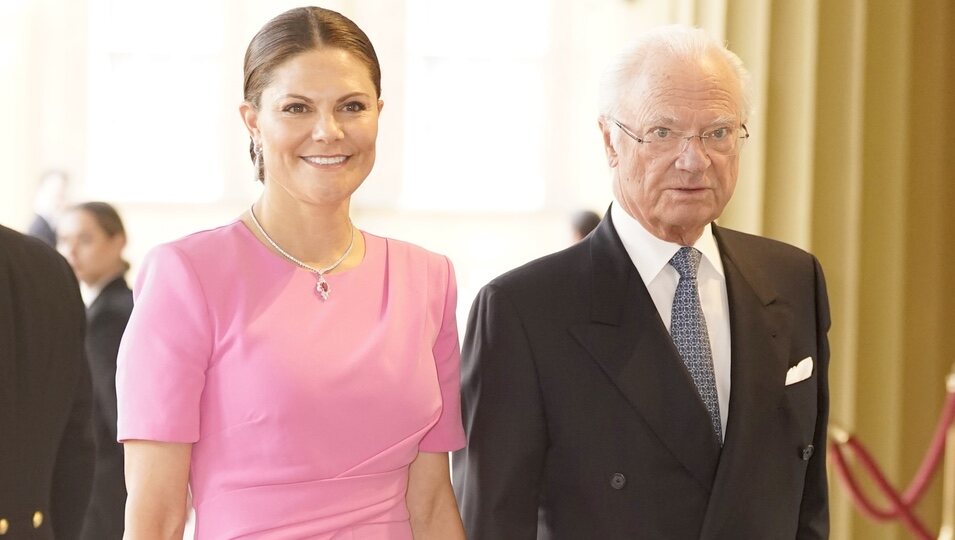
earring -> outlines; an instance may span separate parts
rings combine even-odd
[[[255,173],[254,180],[260,182],[264,181],[264,169],[262,161],[262,148],[261,144],[257,143],[253,143],[254,161]]]

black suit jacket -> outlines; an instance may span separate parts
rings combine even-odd
[[[121,275],[105,286],[87,310],[87,329],[86,350],[92,377],[93,395],[93,421],[96,446],[96,462],[92,492],[82,535],[83,540],[119,540],[123,537],[126,494],[124,475],[124,461],[122,445],[117,442],[116,364],[119,345],[133,306],[132,292]]]
[[[85,327],[84,309],[75,277],[64,259],[40,241],[0,226],[0,519],[6,520],[8,530],[4,539],[78,539],[89,495],[93,466],[93,445],[90,428],[91,396],[89,373],[83,352]],[[34,516],[37,511],[42,518],[38,528],[34,528]]]
[[[708,414],[643,283],[617,235],[608,213],[597,229],[582,242],[498,277],[481,291],[471,311],[462,357],[462,408],[469,446],[454,455],[454,485],[470,540],[593,539],[815,539],[829,536],[825,458],[829,313],[823,275],[815,258],[793,246],[713,226],[726,276],[731,328],[731,396],[723,448],[714,439]],[[787,370],[808,356],[815,364],[810,379],[786,386]]]
[[[56,247],[56,233],[47,219],[37,214],[36,214],[30,224],[27,231],[28,235],[39,239],[51,247]]]

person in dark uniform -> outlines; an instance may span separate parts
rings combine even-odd
[[[69,179],[65,171],[53,169],[43,173],[38,183],[34,201],[34,216],[26,232],[30,236],[38,238],[51,247],[56,245],[56,225],[59,217],[66,205]]]
[[[572,241],[576,243],[585,238],[594,229],[599,225],[601,218],[599,214],[591,210],[581,210],[574,213],[571,220],[572,235]]]
[[[91,431],[91,392],[88,367],[84,359],[85,317],[77,282],[67,263],[52,249],[39,240],[0,226],[0,533],[4,538],[52,540],[74,539],[79,537],[92,483],[94,449]]]
[[[72,267],[79,281],[87,313],[86,351],[92,377],[93,395],[93,421],[96,446],[96,463],[92,493],[81,538],[85,540],[120,540],[123,536],[126,493],[122,445],[117,440],[116,362],[119,345],[133,306],[132,294],[123,276],[130,265],[121,257],[126,241],[125,229],[118,213],[111,205],[103,202],[88,202],[69,208],[59,220],[57,247]]]

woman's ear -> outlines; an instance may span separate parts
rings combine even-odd
[[[250,103],[244,100],[239,108],[239,112],[244,124],[245,124],[250,135],[255,141],[259,141],[259,132],[257,124],[257,120],[258,110]]]
[[[107,237],[106,242],[110,250],[114,253],[116,258],[122,259],[122,252],[127,243],[126,235],[122,233],[118,233]]]

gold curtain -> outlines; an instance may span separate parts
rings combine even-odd
[[[868,446],[896,487],[904,488],[912,478],[929,443],[945,394],[945,378],[955,360],[955,175],[955,5],[948,0],[686,0],[681,4],[691,21],[723,37],[753,71],[758,107],[750,125],[753,136],[744,156],[738,192],[721,223],[773,237],[804,247],[819,256],[827,275],[832,312],[831,423],[852,431]],[[911,537],[901,525],[874,524],[853,508],[831,467],[832,539],[901,539]],[[937,532],[941,514],[941,478],[938,474],[916,513]],[[881,505],[885,500],[866,482],[862,483]]]

